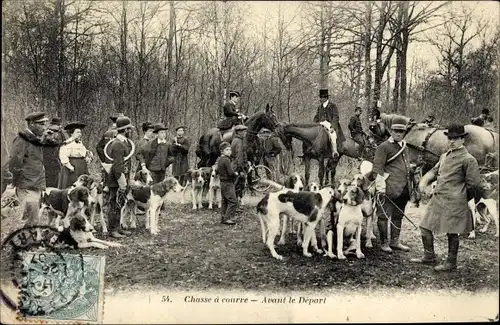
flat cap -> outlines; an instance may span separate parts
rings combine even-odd
[[[26,121],[29,122],[45,122],[49,120],[44,112],[35,112],[28,114],[25,118]]]
[[[225,142],[221,142],[219,146],[220,151],[222,151],[228,147],[231,147],[231,144],[227,143],[229,142],[223,141]]]

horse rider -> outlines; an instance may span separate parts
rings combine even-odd
[[[421,235],[424,252],[423,257],[409,260],[412,262],[426,264],[436,264],[436,258],[434,250],[433,234],[446,233],[448,238],[448,257],[444,263],[435,267],[434,271],[451,271],[457,268],[457,257],[459,246],[459,234],[466,234],[473,230],[472,216],[467,202],[473,198],[476,203],[482,198],[484,189],[477,160],[470,154],[464,146],[464,140],[467,134],[463,125],[450,125],[445,133],[449,142],[449,150],[441,156],[437,164],[423,176],[419,184],[420,190],[424,191],[429,183],[437,179],[436,186],[420,225]]]
[[[239,108],[240,99],[241,95],[238,91],[229,91],[229,101],[226,102],[223,107],[223,113],[226,118],[220,122],[219,121],[218,127],[222,135],[234,126],[242,124],[242,121],[247,118],[244,114],[240,113]]]
[[[263,164],[271,170],[274,175],[277,169],[276,162],[277,164],[276,157],[281,153],[282,149],[281,145],[277,136],[272,134],[272,133],[269,129],[263,128],[258,135],[261,140],[260,145],[262,152],[262,156]],[[267,176],[269,178],[271,178],[271,175],[269,175],[269,171],[266,170]]]
[[[131,168],[131,157],[134,153],[134,149],[133,142],[129,139],[133,128],[131,121],[127,116],[121,116],[116,119],[115,129],[116,135],[109,143],[104,154],[111,163],[110,173],[106,173],[105,185],[109,190],[109,209],[108,214],[110,237],[119,238],[132,234],[128,231],[121,229],[120,222],[120,212],[121,206],[126,203],[126,189],[128,185],[129,176]]]
[[[320,89],[319,92],[320,101],[321,103],[317,109],[316,115],[314,116],[313,120],[315,123],[319,123],[323,121],[326,121],[330,123],[332,129],[336,131],[336,136],[337,150],[332,150],[332,155],[334,151],[339,151],[338,148],[341,148],[345,141],[345,138],[342,131],[339,121],[339,114],[337,106],[333,102],[329,100],[329,96],[328,89]],[[334,145],[335,141],[331,132],[330,134],[332,146]]]
[[[234,170],[239,174],[237,178],[235,186],[236,194],[238,198],[238,211],[242,212],[240,207],[242,202],[243,192],[245,185],[246,174],[248,166],[246,149],[244,146],[244,140],[246,133],[247,127],[240,124],[235,127],[235,135],[231,143],[231,149],[233,160],[234,166],[235,166]]]
[[[172,165],[172,175],[178,179],[179,183],[183,186],[185,185],[185,176],[189,168],[189,163],[188,156],[190,145],[190,141],[184,134],[185,130],[185,126],[180,125],[176,129],[176,135],[173,140],[171,145],[174,156],[174,161]]]
[[[411,249],[407,246],[403,245],[400,241],[400,233],[402,225],[402,220],[405,208],[410,199],[411,184],[410,173],[411,169],[409,152],[405,142],[404,137],[407,127],[405,119],[401,117],[395,117],[391,126],[390,137],[379,145],[376,150],[373,165],[373,171],[376,175],[375,186],[377,191],[386,195],[377,195],[377,207],[378,227],[380,234],[382,252],[392,253],[392,249],[407,251]],[[390,243],[388,236],[388,225],[389,221],[391,225],[390,232]]]
[[[490,113],[489,109],[483,109],[480,115],[471,119],[471,123],[475,125],[487,128],[493,128],[493,119],[490,115]]]
[[[365,138],[367,138],[367,136],[363,130],[362,125],[360,118],[360,117],[362,113],[362,108],[358,106],[358,107],[355,108],[355,115],[353,115],[350,119],[348,126],[352,139],[363,147],[365,146]]]

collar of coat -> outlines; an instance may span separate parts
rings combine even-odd
[[[323,107],[326,108],[328,106],[329,102],[329,100],[328,100],[323,103]]]
[[[26,141],[27,141],[34,145],[38,146],[42,146],[44,145],[41,141],[41,139],[34,134],[31,130],[27,129],[18,133],[20,137]]]
[[[454,148],[450,148],[446,153],[446,155],[447,155],[452,152],[464,149],[465,148],[464,145],[459,146],[461,147]]]

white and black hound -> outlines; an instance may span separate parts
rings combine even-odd
[[[278,240],[278,245],[285,245],[285,238],[288,224],[288,229],[290,229],[290,233],[294,233],[297,232],[297,245],[302,245],[302,239],[300,235],[301,226],[300,222],[298,222],[292,219],[288,219],[286,215],[281,215],[282,221],[282,228],[279,241]],[[284,187],[292,190],[297,192],[304,190],[304,182],[302,177],[297,173],[293,173],[286,177],[284,183]],[[287,219],[289,221],[287,224]]]

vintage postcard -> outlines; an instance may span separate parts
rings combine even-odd
[[[499,320],[499,216],[498,212],[499,154],[499,83],[500,5],[494,1],[171,1],[7,0],[2,2],[1,197],[1,320],[7,324],[124,324],[428,322],[482,322]]]

